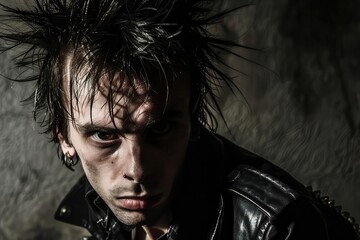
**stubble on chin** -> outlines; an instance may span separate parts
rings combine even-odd
[[[116,218],[122,223],[130,227],[147,226],[155,226],[161,224],[163,224],[164,219],[168,219],[168,216],[171,216],[171,211],[167,205],[168,204],[163,204],[165,205],[158,206],[154,208],[141,211],[133,211],[119,208],[115,206],[110,206],[108,205],[110,209],[113,213]]]

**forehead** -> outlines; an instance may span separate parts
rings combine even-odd
[[[86,77],[76,79],[73,89],[76,101],[71,103],[75,108],[73,119],[76,121],[95,122],[101,122],[105,124],[115,123],[123,126],[125,122],[135,124],[138,122],[150,121],[167,113],[168,111],[185,112],[189,112],[190,84],[190,78],[187,71],[180,68],[165,75],[149,73],[145,79],[137,76],[130,77],[120,71],[113,74],[102,74],[95,85]]]

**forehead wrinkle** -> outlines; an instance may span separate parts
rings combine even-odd
[[[126,76],[122,71],[118,71],[113,74],[110,72],[105,72],[99,82],[99,89],[105,93],[105,94],[109,92],[119,93],[126,96],[134,96],[138,97],[143,98],[150,92],[150,88],[147,81],[141,79],[135,76],[133,77]]]
[[[132,103],[136,105],[148,101],[148,93],[149,87],[145,80],[143,81],[137,78],[130,79],[120,72],[116,72],[113,76],[111,73],[104,70],[94,85],[94,79],[91,79],[92,76],[88,74],[90,66],[83,63],[81,68],[74,68],[72,63],[74,56],[68,54],[65,58],[64,64],[65,66],[63,74],[64,80],[64,89],[67,94],[65,94],[65,102],[69,103],[72,119],[75,110],[85,116],[86,109],[89,109],[90,120],[92,120],[94,101],[98,101],[99,97],[104,100],[100,109],[108,108],[107,116],[119,116],[119,111],[122,109],[117,106],[122,106],[130,113],[136,110],[129,108]],[[123,108],[122,112],[124,113],[122,119],[127,116]]]
[[[114,119],[118,120],[114,122],[119,122],[122,124],[121,127],[122,128],[134,131],[136,129],[142,129],[144,128],[154,121],[155,117],[156,119],[158,114],[155,110],[154,105],[150,100],[148,101],[143,101],[139,104],[137,103],[136,102],[134,107],[130,109],[129,108],[129,104],[124,106],[118,106],[114,112],[114,116],[113,114]]]
[[[154,104],[150,96],[146,98],[146,100],[137,101],[133,101],[125,96],[121,96],[122,100],[117,102],[111,109],[109,106],[108,101],[103,94],[97,93],[94,100],[94,105],[91,106],[89,103],[84,103],[84,107],[77,112],[80,114],[80,118],[83,118],[86,122],[95,123],[102,125],[106,125],[113,124],[115,128],[123,128],[135,130],[137,128],[142,128],[152,122],[156,115],[157,115],[156,110],[154,112]]]
[[[84,77],[80,80],[79,85],[83,89],[78,93],[81,93],[81,110],[90,108],[88,113],[91,121],[98,122],[103,122],[100,124],[108,124],[112,123],[117,128],[125,127],[129,129],[137,129],[145,127],[151,124],[165,114],[169,103],[168,101],[164,101],[165,95],[168,94],[169,89],[163,89],[159,82],[155,81],[155,88],[149,85],[148,82],[136,77],[130,79],[120,72],[113,75],[104,72],[99,80],[97,81],[96,88],[91,88],[91,81],[86,81],[86,77]],[[104,120],[100,121],[98,116],[94,116],[99,113],[92,112],[94,106],[97,110],[101,110]],[[91,95],[87,93],[92,93],[94,97],[92,100]],[[81,114],[85,114],[83,110]],[[112,81],[109,80],[111,76]]]

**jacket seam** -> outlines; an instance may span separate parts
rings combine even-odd
[[[262,207],[261,206],[259,202],[246,196],[246,194],[238,190],[232,189],[233,188],[227,190],[238,195],[250,202],[260,209],[265,215],[267,215],[268,218],[272,218],[270,217],[276,214],[274,213],[272,213],[268,211]]]
[[[217,219],[216,223],[212,232],[211,239],[212,240],[214,240],[216,233],[219,227],[220,222],[223,215],[223,208],[224,204],[222,195],[220,195],[220,201],[219,205],[220,205]]]

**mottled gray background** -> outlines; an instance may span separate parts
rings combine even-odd
[[[228,71],[237,82],[247,102],[241,96],[235,96],[225,89],[221,93],[224,97],[223,108],[233,135],[232,139],[240,144],[286,169],[306,185],[310,185],[328,195],[359,220],[360,218],[360,141],[359,137],[360,121],[360,85],[359,81],[360,69],[359,63],[360,53],[359,2],[354,0],[339,1],[311,0],[294,1],[288,0],[253,0],[254,5],[241,9],[212,29],[213,33],[224,34],[227,38],[263,51],[234,50],[240,54],[259,63],[258,65],[234,57],[224,56],[227,62],[242,72]],[[72,173],[64,168],[56,156],[56,146],[50,144],[45,135],[39,135],[31,117],[32,107],[20,102],[32,88],[31,84],[16,84],[0,78],[0,194],[0,239],[79,239],[79,230],[54,221],[53,216],[56,206],[81,173],[81,168]],[[0,56],[0,74],[15,77],[17,73],[11,64],[8,53]],[[216,6],[216,10],[229,8],[247,2],[236,0],[227,0]],[[219,132],[231,136],[224,125],[220,122]],[[21,1],[0,0],[1,3],[17,4]]]

